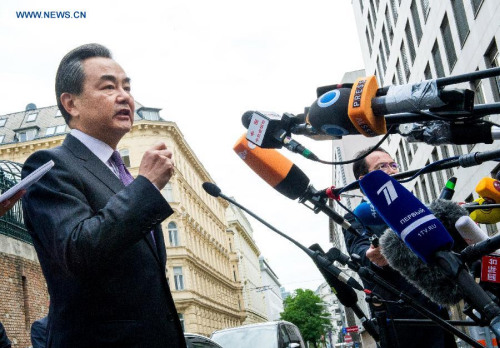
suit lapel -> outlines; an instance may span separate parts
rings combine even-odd
[[[92,175],[99,180],[109,188],[116,194],[125,187],[118,177],[96,156],[82,143],[76,138],[70,134],[68,134],[64,141],[63,145],[67,147],[72,152],[74,156],[84,161],[83,167]],[[156,242],[152,238],[151,233],[146,233],[144,237],[146,241],[158,262],[162,265],[162,258],[159,254],[159,250],[165,250],[162,233],[160,227],[154,227]],[[154,243],[159,243],[158,246]]]

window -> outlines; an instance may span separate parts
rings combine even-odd
[[[382,47],[382,43],[380,43],[379,46],[379,52],[382,64],[382,69],[383,67],[382,73],[385,77],[386,68],[387,68],[385,56]]]
[[[443,77],[445,76],[444,69],[438,44],[436,39],[436,41],[432,50],[432,54],[436,71],[437,77]]]
[[[4,127],[7,121],[7,119],[5,118],[1,119],[0,120],[0,127]]]
[[[429,63],[428,62],[424,71],[424,76],[426,80],[430,80],[432,79],[432,75]]]
[[[406,53],[405,45],[404,44],[404,40],[401,44],[400,50],[403,63],[405,77],[407,81],[410,75],[410,68],[408,60]]]
[[[410,53],[411,63],[412,64],[414,63],[416,55],[416,51],[415,49],[413,37],[412,35],[410,26],[409,21],[407,21],[405,29],[405,32],[406,38]]]
[[[377,14],[375,9],[373,0],[370,0],[370,5],[372,13],[373,19],[373,24],[375,28],[376,26],[377,18],[376,14]]]
[[[410,8],[414,25],[416,35],[417,39],[417,44],[419,45],[422,38],[423,33],[420,18],[418,12],[417,6],[415,0],[413,0]]]
[[[129,150],[127,149],[121,149],[120,151],[119,149],[120,156],[121,156],[124,163],[127,168],[130,168],[130,161]]]
[[[61,111],[58,109],[57,110],[55,116],[56,117],[61,117],[62,115]]]
[[[442,22],[440,27],[446,54],[450,72],[452,71],[455,64],[457,60],[457,56],[455,51],[455,47],[453,41],[451,30],[447,15],[445,14]]]
[[[396,64],[396,68],[399,81],[399,84],[403,84],[407,82],[406,81],[403,76],[402,72],[401,63],[400,65],[400,60],[398,59]]]
[[[474,12],[474,17],[477,17],[477,15],[484,0],[471,0],[471,4]]]
[[[463,155],[463,153],[462,146],[460,145],[452,145],[454,154],[456,155],[454,156],[459,156]]]
[[[405,140],[402,140],[399,144],[399,149],[401,156],[402,162],[400,162],[400,166],[401,165],[403,170],[405,171],[408,170],[408,165],[407,160],[405,155],[405,151],[403,145],[403,141]]]
[[[55,134],[55,131],[56,127],[48,127],[46,130],[45,135],[47,136]]]
[[[368,29],[366,29],[365,32],[367,43],[369,51],[370,56],[372,53],[371,41],[368,31]]]
[[[36,137],[37,133],[37,129],[33,128],[34,129],[29,129],[22,131],[20,131],[16,133],[16,137],[19,142],[22,142],[32,140]]]
[[[173,267],[174,277],[174,282],[176,291],[177,290],[184,290],[184,284],[183,280],[182,267]]]
[[[39,112],[33,112],[26,115],[26,121],[24,122],[32,122],[36,120],[38,113]]]
[[[57,126],[55,131],[57,134],[60,133],[64,133],[66,129],[66,124],[62,125]]]
[[[361,13],[363,13],[364,9],[363,1],[365,0],[359,0],[360,9]]]
[[[390,48],[387,36],[387,32],[386,31],[385,26],[383,26],[383,30],[382,32],[383,36],[383,40],[386,54],[387,60],[388,61],[389,61],[390,53]]]
[[[179,246],[178,233],[177,224],[176,226],[175,222],[169,222],[168,227],[169,242],[171,247],[172,246],[175,247],[175,246]]]
[[[429,0],[421,0],[421,6],[424,17],[424,21],[426,22],[428,15],[430,11]]]
[[[394,22],[394,26],[396,26],[398,17],[398,5],[396,4],[396,0],[391,0],[391,8]]]
[[[184,318],[184,317],[182,313],[178,313],[179,318],[181,325],[183,333],[184,331],[185,333]]]
[[[428,203],[430,202],[429,197],[427,190],[426,180],[424,179],[422,179],[421,182],[422,193],[423,203]]]
[[[409,163],[409,165],[410,167],[413,161],[413,155],[410,147],[409,142],[404,139],[402,141],[404,145],[408,159]]]
[[[169,202],[174,202],[173,191],[172,185],[169,181],[165,186],[163,190],[164,196],[168,203]]]
[[[389,37],[391,44],[392,44],[393,37],[394,35],[393,28],[389,13],[389,8],[387,7],[386,6],[385,15],[387,26]],[[389,53],[388,54],[389,56]]]
[[[380,61],[380,57],[377,57],[377,70],[378,74],[377,74],[378,79],[380,82],[380,86],[382,86],[384,85],[382,71],[382,67]]]
[[[450,156],[447,145],[443,145],[440,147],[441,149],[442,158],[449,158]],[[449,168],[445,170],[446,175],[448,179],[452,177],[454,174],[453,169]]]
[[[483,89],[483,84],[482,80],[474,80],[476,81],[471,81],[470,86],[471,84],[471,88],[474,92],[474,104],[477,105],[481,104],[485,104],[486,102]]]
[[[435,173],[438,185],[441,190],[445,185],[444,179],[443,176],[442,171],[436,171]],[[437,162],[439,159],[437,151],[437,148],[434,148],[431,155],[432,156],[432,160],[433,162]]]
[[[0,143],[3,143],[4,139],[5,139],[5,135],[0,135]]]
[[[140,113],[140,115],[143,119],[148,120],[155,121],[160,120],[159,113],[157,110],[141,110]]]
[[[456,24],[461,45],[463,47],[469,33],[469,27],[465,10],[463,0],[452,0],[452,6],[454,14]]]
[[[498,48],[495,39],[493,39],[485,55],[486,66],[490,68],[499,67],[499,59]],[[496,102],[500,101],[500,77],[496,76],[489,79],[493,92],[494,101]]]
[[[374,31],[371,18],[370,13],[368,13],[368,18],[367,16],[368,24],[368,28],[369,28],[372,40],[374,39]]]
[[[486,231],[487,229],[488,236],[492,236],[496,234],[498,232],[498,228],[496,224],[486,224]]]

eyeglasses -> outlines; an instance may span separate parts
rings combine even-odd
[[[395,162],[391,162],[389,163],[383,163],[379,164],[376,168],[376,170],[389,170],[387,169],[398,170],[399,168],[399,164]]]

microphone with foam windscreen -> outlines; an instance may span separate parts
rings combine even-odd
[[[301,200],[306,200],[314,204],[317,211],[321,211],[328,215],[334,222],[340,224],[345,230],[356,235],[360,235],[358,231],[352,227],[350,223],[332,209],[326,205],[326,199],[315,197],[316,190],[309,184],[310,180],[298,167],[276,150],[272,149],[264,149],[256,146],[247,140],[244,134],[237,142],[233,149],[244,162],[258,175],[279,192],[289,198],[294,200],[298,198]]]
[[[426,263],[440,267],[446,275],[460,287],[471,306],[480,312],[482,316],[488,320],[490,328],[500,337],[500,308],[476,282],[468,272],[459,256],[450,252],[454,240],[435,216],[430,213],[422,203],[398,182],[382,171],[376,170],[364,176],[360,183],[361,188],[370,201],[387,223],[400,237],[410,249]]]

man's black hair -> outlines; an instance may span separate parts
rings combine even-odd
[[[366,161],[366,157],[363,158],[353,163],[353,173],[357,181],[358,179],[359,181],[359,177],[368,174],[369,167],[367,162]],[[354,158],[358,158],[365,155],[370,152],[372,152],[372,151],[372,147],[370,147],[360,151],[356,153]],[[383,152],[389,154],[386,150],[380,147],[377,147],[373,152]]]
[[[74,49],[65,55],[61,61],[57,71],[56,77],[55,88],[57,104],[68,126],[71,116],[65,109],[62,104],[60,98],[63,93],[69,93],[78,95],[82,92],[85,75],[82,62],[86,59],[94,57],[112,58],[111,53],[107,48],[99,44],[93,43],[80,46]]]

